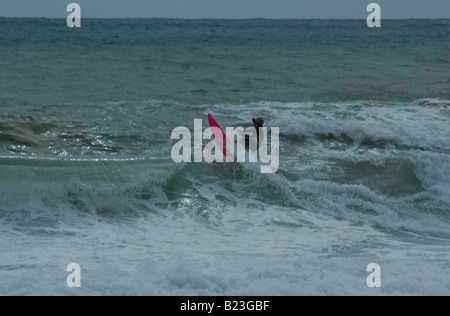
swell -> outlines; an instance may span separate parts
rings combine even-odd
[[[338,141],[345,144],[358,145],[365,147],[394,147],[400,150],[418,150],[450,153],[450,129],[445,108],[424,107],[406,104],[377,106],[378,107],[344,104],[338,104],[325,110],[320,106],[293,110],[289,110],[283,117],[288,114],[295,119],[290,119],[282,132],[288,139],[294,136],[313,137],[325,142]]]
[[[449,187],[448,172],[438,167],[447,168],[448,161],[445,154],[418,153],[407,159],[387,159],[384,165],[376,165],[370,162],[355,163],[345,160],[323,166],[323,170],[314,166],[283,165],[279,173],[271,175],[264,175],[252,169],[239,169],[230,165],[216,164],[176,164],[169,160],[142,159],[64,159],[22,158],[0,158],[0,223],[5,230],[40,236],[72,233],[74,229],[100,221],[105,221],[120,225],[128,221],[168,219],[172,217],[187,217],[208,227],[222,226],[225,212],[234,212],[232,216],[242,217],[238,213],[250,214],[259,212],[276,224],[279,218],[297,228],[302,227],[304,221],[298,212],[302,210],[315,214],[320,214],[351,222],[357,225],[370,225],[382,231],[389,231],[395,234],[412,234],[424,237],[450,239],[448,232],[450,225],[450,202],[446,196]]]
[[[171,103],[169,107],[157,102],[157,112],[162,118],[153,122],[159,128],[148,127],[152,139],[141,140],[144,145],[163,140],[159,147],[161,155],[170,149],[170,128],[165,119],[176,116],[174,124],[191,126],[193,120],[212,111],[224,126],[248,125],[249,118],[259,116],[266,118],[268,126],[280,126],[280,171],[274,175],[262,175],[251,168],[241,170],[217,164],[176,164],[170,159],[131,158],[127,159],[116,158],[110,153],[102,153],[99,158],[49,157],[5,157],[0,159],[0,216],[11,225],[22,223],[33,226],[33,218],[46,218],[50,226],[58,226],[62,222],[69,225],[66,213],[75,216],[77,222],[85,216],[112,221],[133,220],[155,216],[189,216],[192,220],[221,226],[223,212],[230,208],[246,212],[256,209],[266,210],[275,208],[288,213],[300,209],[366,225],[375,225],[385,230],[410,231],[437,236],[448,236],[450,202],[448,198],[449,182],[449,149],[448,101],[439,99],[422,99],[413,102],[399,103],[381,103],[366,101],[331,103],[306,102],[302,103],[289,103],[263,102],[241,105],[224,105],[218,104],[186,107],[185,104]],[[137,118],[128,108],[140,110],[143,105],[146,110],[153,108],[155,101],[142,104],[128,102],[117,104],[127,111],[130,121]],[[135,127],[137,132],[149,117],[143,117]],[[172,115],[180,109],[184,111],[181,116]],[[128,126],[122,126],[123,131],[128,130]]]
[[[181,168],[167,160],[159,159],[72,159],[50,158],[12,158],[5,157],[0,159],[0,186],[2,194],[0,198],[0,214],[7,217],[13,222],[17,220],[21,223],[32,223],[34,218],[41,217],[57,221],[64,220],[67,214],[71,214],[76,217],[91,216],[109,218],[114,217],[121,218],[132,217],[150,209],[145,202],[152,198],[157,198],[163,193],[161,189],[163,183]],[[26,216],[18,217],[17,212],[21,212]]]

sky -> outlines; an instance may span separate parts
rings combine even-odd
[[[450,0],[315,0],[0,0],[0,16],[13,17],[54,17],[67,18],[66,6],[70,3],[78,3],[81,7],[81,17],[94,18],[150,18],[154,17],[165,18],[270,18],[327,18],[338,19],[349,18],[366,19],[369,14],[366,10],[368,3],[377,2],[381,7],[381,18],[450,18]]]

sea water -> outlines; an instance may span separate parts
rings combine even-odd
[[[450,295],[450,20],[386,20],[381,28],[369,29],[364,20],[96,20],[84,19],[81,28],[69,29],[63,19],[24,19],[0,18],[0,295],[429,295]],[[252,117],[264,117],[267,127],[280,127],[280,167],[276,174],[261,174],[258,168],[237,168],[231,164],[175,163],[171,158],[171,131],[180,125],[193,129],[195,119],[206,121],[210,112],[223,127],[252,126]],[[368,288],[368,264],[380,265],[381,288]],[[79,289],[68,287],[68,264],[77,263],[81,269]]]

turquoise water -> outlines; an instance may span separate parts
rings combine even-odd
[[[329,295],[450,295],[450,123],[450,20],[387,20],[381,29],[369,29],[363,20],[84,20],[82,29],[68,29],[64,20],[0,18],[0,294],[22,295],[111,295],[293,295],[306,294]],[[171,158],[171,130],[181,125],[193,130],[194,119],[202,119],[204,129],[210,112],[222,126],[250,126],[252,117],[263,116],[269,126],[280,127],[280,168],[276,174],[264,175],[250,165],[240,169],[228,165],[199,163],[175,164]],[[74,261],[82,268],[82,286],[79,290],[66,287],[67,266]],[[374,261],[382,268],[382,288],[368,289],[366,266]]]

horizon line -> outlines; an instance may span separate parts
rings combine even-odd
[[[312,17],[304,18],[276,18],[260,17],[238,18],[185,18],[163,17],[82,17],[83,20],[149,20],[193,20],[191,21],[200,20],[237,20],[235,21],[244,20],[275,20],[279,21],[286,20],[366,20],[366,18],[350,18],[352,17],[344,18],[316,18]],[[0,16],[0,18],[5,19],[60,19],[64,20],[68,17],[48,17],[40,16],[42,17],[30,16]],[[446,20],[450,20],[450,17],[441,17],[437,18],[423,17],[409,17],[407,18],[383,18],[383,20]]]

